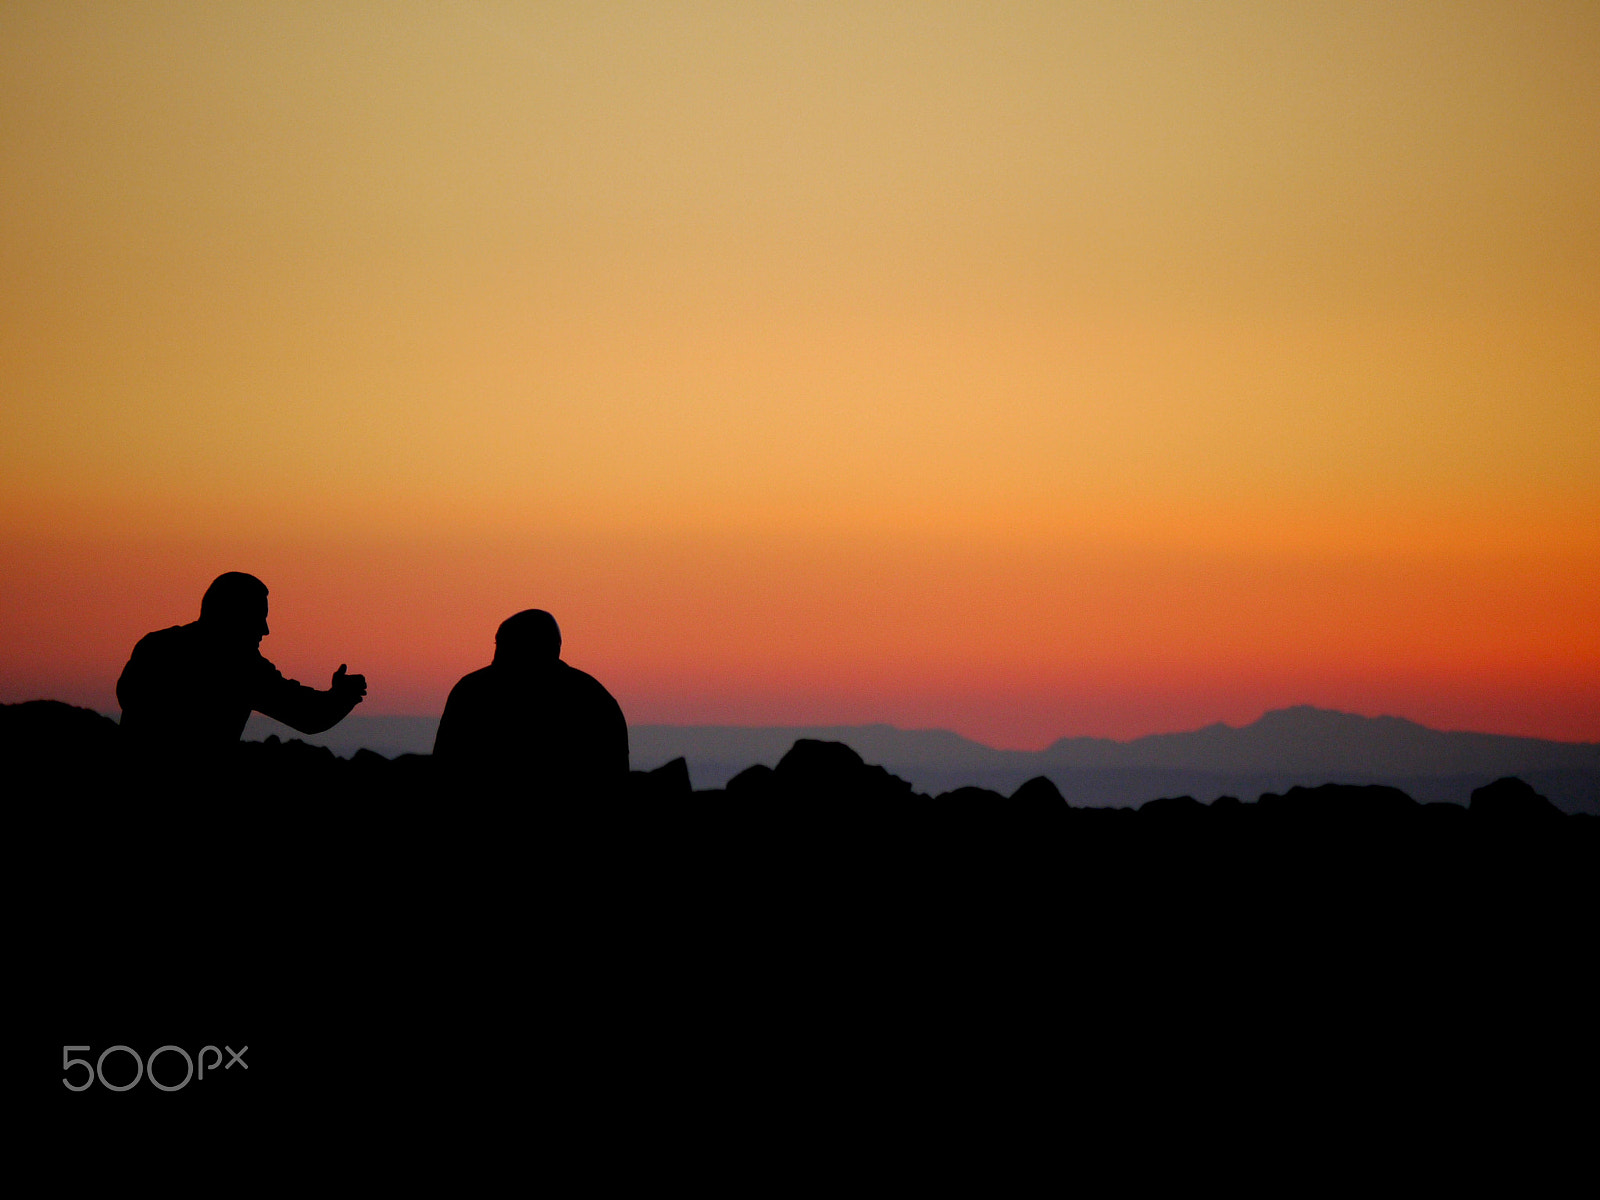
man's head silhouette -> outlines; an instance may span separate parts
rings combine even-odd
[[[220,638],[256,646],[270,631],[267,624],[268,590],[264,583],[252,575],[240,572],[228,572],[216,578],[208,588],[202,600],[200,622],[207,631]]]
[[[493,661],[495,665],[523,669],[536,668],[553,664],[559,659],[562,641],[559,626],[551,614],[542,610],[525,610],[506,619],[498,628],[495,640],[496,647]]]

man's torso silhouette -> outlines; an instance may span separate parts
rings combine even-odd
[[[455,773],[485,783],[552,794],[574,794],[619,787],[628,775],[628,740],[625,716],[612,695],[594,677],[559,660],[559,632],[549,614],[532,609],[507,620],[497,635],[495,662],[463,677],[449,693],[433,750],[440,764]]]
[[[117,684],[124,739],[141,752],[169,755],[214,757],[237,744],[251,711],[258,711],[303,733],[318,733],[338,723],[360,700],[366,685],[360,676],[345,676],[341,666],[330,691],[320,691],[286,678],[259,651],[260,638],[266,635],[267,589],[255,577],[231,572],[215,581],[203,601],[201,620],[149,633],[138,642]]]
[[[117,686],[124,733],[148,742],[201,749],[223,747],[238,742],[252,710],[296,728],[321,722],[326,695],[283,676],[259,651],[215,644],[195,622],[154,632],[139,640]]]

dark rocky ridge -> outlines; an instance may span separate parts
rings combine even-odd
[[[1242,729],[1219,724],[1192,732],[1152,735],[1124,742],[1095,738],[1062,738],[1041,752],[997,750],[944,730],[900,730],[888,725],[775,729],[639,726],[631,730],[637,763],[648,766],[678,754],[686,756],[697,779],[719,784],[751,761],[772,763],[799,737],[842,742],[930,793],[971,784],[1009,793],[1032,776],[1049,776],[1075,806],[1136,805],[1156,795],[1186,793],[1208,800],[1224,794],[1247,796],[1325,781],[1396,786],[1424,801],[1465,801],[1474,788],[1514,774],[1534,782],[1564,811],[1600,813],[1600,745],[1430,729],[1396,717],[1371,718],[1302,706],[1270,712]]]
[[[1525,774],[1565,774],[1587,785],[1600,775],[1600,744],[1550,742],[1495,735],[1438,732],[1398,718],[1367,718],[1301,706],[1269,713],[1249,727],[1237,728],[1219,724],[1191,733],[1153,735],[1126,743],[1090,738],[1062,739],[1043,752],[998,751],[945,731],[901,731],[888,726],[821,728],[804,732],[840,733],[904,756],[907,744],[932,746],[955,773],[1010,774],[1042,765],[1069,772],[1110,773],[1120,794],[1130,778],[1169,783],[1178,779],[1233,780],[1297,774],[1302,782],[1282,787],[1301,788],[1317,774],[1357,781],[1354,786],[1383,786],[1377,779],[1409,775],[1427,780],[1434,788],[1477,778],[1510,762],[1527,764]],[[0,706],[0,752],[10,757],[56,756],[76,773],[116,759],[117,722],[93,711],[50,700]],[[239,758],[267,770],[299,769],[308,772],[306,786],[316,787],[318,776],[365,779],[373,786],[425,787],[432,770],[428,755],[408,753],[387,757],[365,747],[344,759],[325,746],[270,734],[264,741],[241,742]],[[689,793],[694,790],[688,759],[680,755],[661,766],[632,772],[638,794]],[[711,743],[764,745],[794,730],[705,727],[695,729]],[[1001,796],[1023,783],[1040,780],[1061,796],[1060,786],[1042,771],[1010,788],[964,784],[934,793]],[[745,793],[773,770],[760,764],[730,772],[726,788]],[[846,758],[863,764],[862,752],[837,738],[797,736],[788,745],[825,744],[840,746],[835,775]],[[826,789],[838,780],[808,768],[811,786]],[[1444,798],[1465,804],[1479,783]],[[1119,807],[1120,795],[1109,803],[1079,803],[1073,807]],[[897,777],[897,786],[909,794],[913,785]],[[1574,811],[1587,812],[1593,803],[1579,803]],[[891,766],[871,769],[893,777]],[[648,735],[659,727],[634,728]],[[775,755],[782,763],[793,751]],[[1359,757],[1370,749],[1372,761]]]
[[[1120,1087],[1137,1080],[1203,1078],[1268,1092],[1290,1046],[1296,1073],[1335,1081],[1395,1069],[1439,1092],[1486,1083],[1525,1095],[1529,1063],[1572,1059],[1571,1031],[1585,1027],[1600,820],[1562,814],[1523,783],[1508,779],[1453,804],[1419,804],[1395,788],[1330,785],[1202,804],[1188,796],[1153,797],[1137,809],[1073,807],[1042,777],[1006,793],[970,787],[930,796],[841,744],[801,739],[772,766],[751,766],[719,790],[694,792],[682,761],[635,774],[625,795],[528,798],[526,778],[487,793],[461,794],[426,756],[340,758],[303,742],[240,744],[234,762],[204,776],[124,771],[111,721],[45,702],[0,709],[0,749],[15,781],[8,807],[31,946],[22,970],[59,1068],[60,1045],[251,1044],[254,1092],[227,1080],[258,1122],[432,1130],[452,1121],[526,1123],[530,1080],[560,1095],[563,1111],[674,1110],[694,1086],[788,1105],[827,1088],[832,1108],[872,1121],[884,1095],[908,1105],[1014,1093],[1028,1080],[1068,1081],[1104,1105],[1134,1102]],[[137,1105],[218,1103],[215,1091],[127,1093]],[[68,1103],[52,1075],[48,1103]],[[84,1093],[104,1107],[128,1098]]]
[[[1218,724],[1191,732],[1154,735],[1123,742],[1092,738],[1064,738],[1042,751],[1000,751],[944,730],[902,730],[889,725],[794,727],[681,726],[635,725],[630,730],[634,766],[649,769],[683,756],[697,787],[718,787],[754,762],[772,767],[799,738],[842,742],[929,794],[975,785],[1009,794],[1031,777],[1047,775],[1074,806],[1136,805],[1158,795],[1191,794],[1206,802],[1222,795],[1251,796],[1324,781],[1394,786],[1423,801],[1464,801],[1474,789],[1511,774],[1527,780],[1565,811],[1600,814],[1600,744],[1566,743],[1529,738],[1434,730],[1396,717],[1371,718],[1302,706],[1274,711],[1242,729]],[[364,746],[390,757],[430,750],[437,721],[420,717],[375,717],[357,714],[327,733],[308,740],[348,757]],[[245,736],[261,740],[273,733],[288,741],[295,733],[256,715]]]

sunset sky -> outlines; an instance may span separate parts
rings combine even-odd
[[[602,679],[633,722],[943,726],[1002,747],[1036,748],[1063,734],[1134,737],[1306,703],[1463,729],[1600,741],[1600,3],[1512,2],[461,4],[6,3],[0,16],[0,701],[53,697],[115,713],[114,682],[138,636],[195,617],[205,584],[225,569],[255,572],[273,591],[268,658],[320,688],[341,661],[369,677],[368,713],[437,713],[455,679],[488,661],[497,622],[527,606],[556,613],[569,661]]]

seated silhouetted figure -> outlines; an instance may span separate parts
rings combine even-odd
[[[493,663],[462,678],[450,692],[437,733],[433,754],[441,767],[459,778],[503,792],[557,797],[619,790],[627,781],[629,766],[627,725],[619,704],[596,679],[560,660],[561,634],[553,615],[541,610],[524,610],[505,620],[497,630]]]
[[[199,621],[150,633],[138,642],[117,684],[124,740],[140,756],[201,762],[213,760],[238,742],[252,709],[305,733],[319,733],[340,722],[367,693],[364,676],[347,674],[343,663],[333,675],[331,689],[322,692],[285,678],[259,651],[259,643],[268,633],[268,588],[248,573],[230,572],[219,576],[204,593]]]

